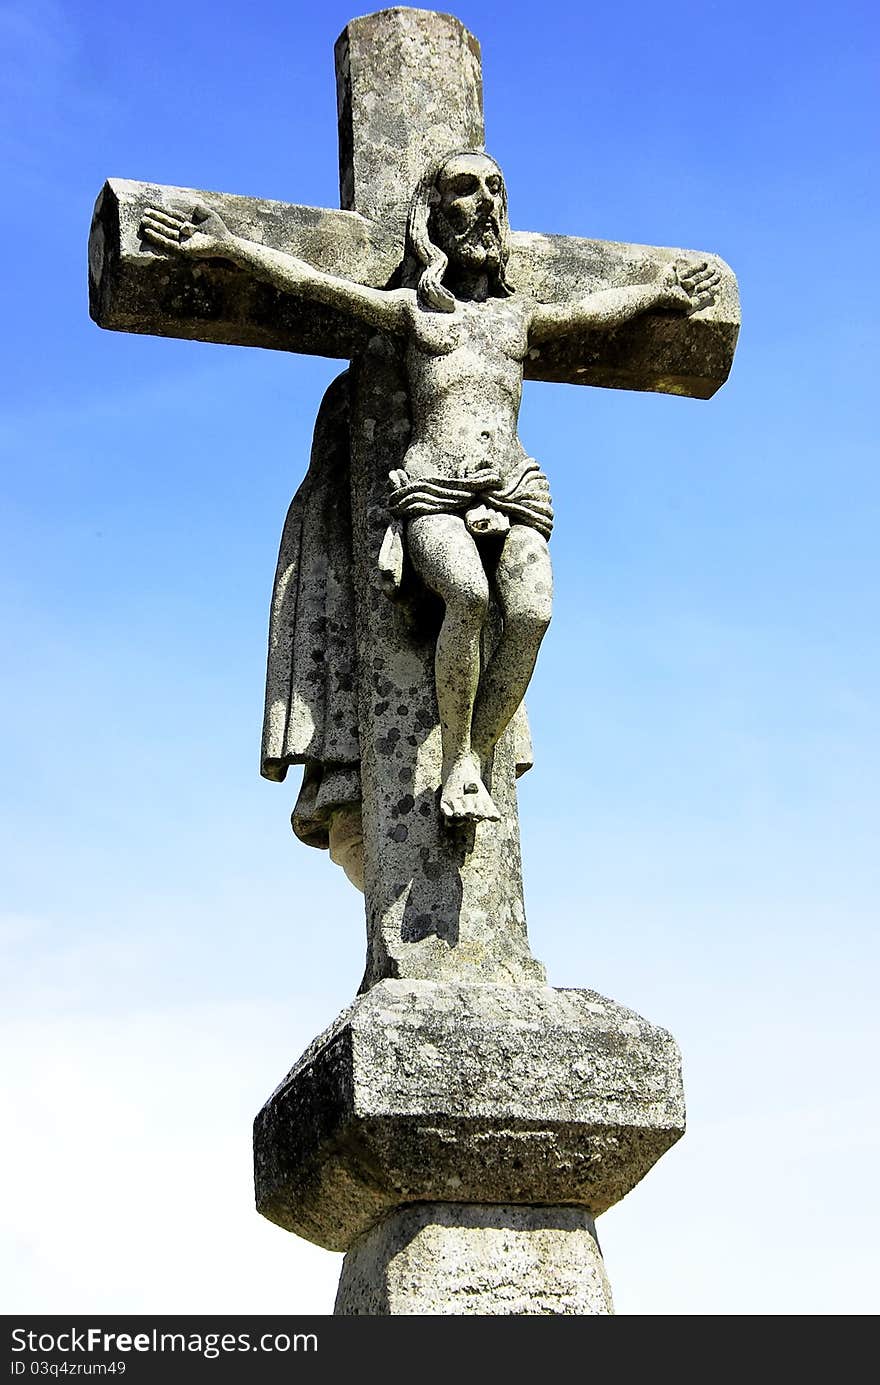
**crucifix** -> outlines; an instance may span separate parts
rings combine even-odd
[[[728,267],[712,255],[510,230],[504,172],[484,150],[479,47],[453,16],[395,8],[351,22],[337,43],[341,212],[119,180],[107,182],[96,205],[89,253],[91,313],[101,327],[349,358],[351,367],[330,387],[319,411],[310,465],[285,524],[272,602],[262,772],[281,781],[292,764],[305,766],[292,821],[300,839],[328,849],[365,895],[368,943],[358,1033],[376,1032],[368,997],[383,992],[386,1006],[407,1005],[473,1016],[473,988],[520,988],[518,1030],[567,1032],[574,1048],[587,1015],[531,1013],[545,973],[528,949],[514,781],[532,760],[523,699],[550,616],[552,507],[548,478],[518,440],[517,421],[523,378],[710,397],[729,373],[738,327],[737,285]],[[261,1210],[284,1226],[351,1254],[342,1312],[429,1310],[362,1308],[364,1242],[403,1204],[442,1205],[443,1152],[432,1146],[434,1177],[415,1174],[426,1154],[376,1181],[361,1157],[299,1145],[289,1114],[314,1100],[314,1077],[343,1036],[354,1053],[356,1021],[347,1013],[324,1048],[309,1052],[257,1120],[257,1183]],[[581,1205],[588,1219],[628,1190],[681,1131],[670,1112],[681,1093],[669,1078],[666,1115],[627,1166],[586,1191],[558,1177],[514,1189],[509,1178],[454,1175],[455,1202],[473,1207]],[[639,1067],[666,1041],[645,1026]],[[339,1090],[327,1090],[323,1104],[349,1129]],[[549,1096],[537,1115],[546,1123],[589,1124],[552,1114]],[[470,1131],[456,1094],[447,1117]],[[389,1113],[383,1111],[376,1137],[387,1154]],[[509,1091],[494,1113],[510,1122]],[[369,1060],[385,1071],[388,1045]],[[352,1198],[352,1160],[363,1185]],[[439,1052],[456,1046],[444,1028]]]

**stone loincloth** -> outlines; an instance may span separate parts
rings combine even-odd
[[[393,596],[401,585],[404,561],[404,526],[406,521],[423,516],[446,514],[461,514],[470,533],[475,537],[506,532],[510,523],[530,526],[549,541],[553,526],[553,512],[548,479],[534,459],[524,456],[520,468],[512,478],[503,483],[499,474],[487,468],[462,478],[435,477],[412,480],[403,469],[390,473],[391,489],[387,502],[393,520],[386,531],[378,562],[386,594]]]

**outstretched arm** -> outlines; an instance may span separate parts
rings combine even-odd
[[[537,305],[530,325],[530,340],[539,341],[581,330],[611,330],[652,309],[662,309],[692,313],[713,303],[720,280],[718,268],[703,262],[696,265],[669,266],[661,280],[652,283],[599,290],[562,304]]]
[[[158,208],[147,208],[140,227],[143,237],[165,251],[191,258],[213,258],[226,260],[284,291],[303,296],[342,310],[380,329],[394,333],[404,332],[407,324],[408,294],[402,290],[377,290],[324,272],[294,256],[233,234],[218,213],[198,204],[189,218]]]

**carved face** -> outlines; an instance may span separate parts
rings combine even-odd
[[[474,271],[485,270],[496,274],[502,265],[504,206],[504,187],[502,173],[492,159],[482,154],[459,154],[449,159],[438,175],[436,182],[437,199],[433,206],[430,223],[432,239],[448,256],[452,264]]]

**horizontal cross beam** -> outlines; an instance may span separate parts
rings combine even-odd
[[[366,343],[372,331],[334,309],[289,296],[221,261],[194,262],[157,253],[139,233],[143,213],[151,205],[189,215],[200,201],[220,214],[237,234],[294,255],[338,275],[378,286],[385,285],[395,267],[395,252],[381,228],[354,212],[320,209],[241,196],[116,179],[106,182],[97,200],[89,239],[89,300],[91,317],[99,326],[113,330],[238,345],[255,346],[348,359]]]
[[[115,330],[274,349],[348,359],[362,350],[373,330],[332,309],[279,291],[220,261],[190,261],[157,253],[139,233],[143,212],[152,204],[188,215],[199,201],[219,213],[237,234],[294,255],[329,273],[377,288],[387,287],[401,264],[403,249],[399,230],[352,212],[314,208],[214,192],[113,179],[105,183],[96,205],[89,245],[90,313],[99,326]],[[645,315],[614,332],[573,333],[533,349],[525,364],[525,378],[686,395],[708,398],[722,385],[730,370],[740,322],[736,278],[719,258],[698,252],[531,233],[513,233],[509,277],[516,289],[547,303],[568,301],[590,289],[653,282],[671,261],[705,259],[722,270],[721,286],[714,305],[690,317],[665,312]]]
[[[728,265],[718,257],[704,252],[531,233],[513,233],[509,274],[512,285],[543,303],[570,302],[581,294],[605,288],[654,283],[672,262],[706,262],[717,267],[722,278],[713,305],[691,316],[668,312],[646,313],[615,331],[572,332],[532,348],[525,364],[525,378],[708,398],[717,391],[729,375],[741,319],[736,278]]]

